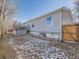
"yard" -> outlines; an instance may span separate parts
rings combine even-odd
[[[3,46],[0,47],[0,50],[1,54],[0,52],[1,58],[2,59],[2,58],[5,59],[79,59],[79,47],[78,43],[60,43],[52,42],[45,40],[44,40],[30,36],[31,35],[22,35],[24,36],[19,36],[11,38],[9,39],[11,40],[6,40],[8,39],[4,40],[5,43],[4,44],[2,43]],[[8,52],[5,52],[6,50]],[[4,52],[2,52],[3,50]]]

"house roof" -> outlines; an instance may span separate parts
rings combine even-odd
[[[71,10],[69,8],[63,7],[56,10],[30,20],[22,24],[25,24],[33,21],[37,19],[44,17],[50,14],[52,14],[52,13],[60,12],[60,11],[67,11],[67,12],[70,12],[71,15]],[[71,16],[72,16],[72,15]]]

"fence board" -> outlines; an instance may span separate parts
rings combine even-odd
[[[63,35],[64,41],[79,41],[79,25],[73,24],[75,25],[63,25]]]

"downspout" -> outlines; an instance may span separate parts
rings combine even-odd
[[[63,9],[61,9],[60,16],[60,36],[59,40],[60,42],[63,41],[63,25],[62,27],[63,23]]]

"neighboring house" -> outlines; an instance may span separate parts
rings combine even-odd
[[[27,30],[27,27],[25,26],[21,26],[21,27],[16,29],[16,35],[22,35],[26,34]]]
[[[61,41],[62,37],[62,25],[64,24],[68,24],[73,22],[73,18],[71,12],[71,10],[67,8],[63,7],[61,8],[60,8],[54,11],[44,15],[31,20],[24,23],[25,26],[30,25],[30,27],[31,33],[39,35],[41,33],[46,33],[46,36],[52,38],[50,37],[56,38],[60,38]],[[60,34],[59,36],[57,35]],[[51,37],[51,35],[52,35],[52,36]]]

